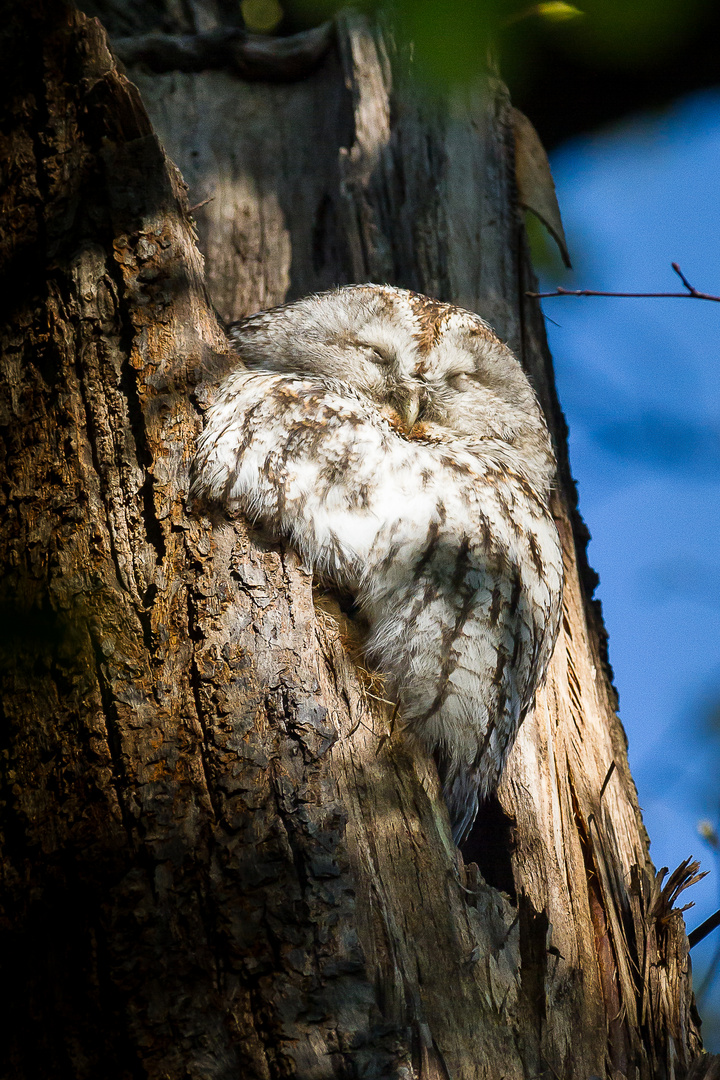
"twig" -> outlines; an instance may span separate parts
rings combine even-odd
[[[601,802],[606,789],[616,767],[615,759],[611,763],[604,780],[599,795],[598,802]]]
[[[390,730],[382,735],[378,743],[376,750],[376,756],[378,755],[385,744],[392,736],[394,733],[394,727],[397,714],[399,710],[399,701],[396,705],[392,714],[389,729]]]
[[[718,910],[688,935],[689,945],[691,949],[715,929],[720,926],[720,910]]]
[[[188,212],[192,213],[208,204],[215,199],[215,196],[211,196],[200,202],[188,208]]]
[[[698,291],[695,287],[690,284],[677,263],[673,262],[671,266],[674,271],[680,278],[686,290],[685,292],[619,292],[599,291],[586,289],[572,290],[559,286],[552,292],[525,292],[529,298],[550,298],[562,296],[589,297],[649,298],[691,298],[716,302],[720,302],[720,295],[715,295]]]

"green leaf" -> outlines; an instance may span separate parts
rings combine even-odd
[[[544,2],[537,4],[535,10],[540,17],[552,22],[562,22],[581,17],[585,14],[583,11],[571,4],[563,2],[563,0],[548,0],[548,2]]]

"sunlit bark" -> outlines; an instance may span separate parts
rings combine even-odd
[[[355,19],[344,20],[298,82],[246,82],[230,71],[129,71],[141,92],[117,70],[100,25],[58,2],[30,0],[4,26],[2,155],[7,180],[0,236],[3,282],[2,363],[3,629],[1,884],[3,984],[10,990],[3,1047],[7,1077],[395,1077],[400,1078],[681,1077],[700,1052],[683,919],[671,910],[682,875],[663,891],[651,864],[604,657],[604,631],[595,606],[541,317],[524,292],[533,285],[516,201],[510,103],[494,77],[449,103],[420,104],[397,73],[402,65],[383,37]],[[222,317],[234,317],[338,282],[376,280],[414,288],[481,312],[522,357],[552,425],[562,466],[554,508],[564,545],[567,577],[564,624],[547,686],[521,732],[498,795],[464,861],[453,848],[435,773],[409,753],[383,699],[382,680],[362,664],[361,633],[332,596],[320,594],[293,554],[267,543],[239,522],[214,524],[186,509],[189,463],[212,386],[233,361],[204,283]],[[204,279],[184,184],[157,137],[188,183],[206,263]]]

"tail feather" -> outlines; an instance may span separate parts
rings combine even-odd
[[[445,755],[437,750],[434,755],[445,801],[448,808],[453,840],[456,846],[460,846],[468,837],[477,815],[479,806],[479,790],[481,782],[480,770],[472,767],[464,767],[456,762],[450,763]]]

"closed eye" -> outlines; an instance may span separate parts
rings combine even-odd
[[[447,383],[454,389],[460,392],[469,390],[476,381],[475,377],[471,374],[466,372],[459,372],[447,377]]]
[[[374,359],[374,362],[385,365],[393,364],[394,357],[389,353],[383,350],[377,348],[373,348],[372,351]]]
[[[371,360],[375,363],[387,366],[393,363],[394,357],[388,352],[382,349],[375,347],[371,347],[370,351],[371,353]]]
[[[372,345],[362,342],[357,342],[357,346],[366,353],[367,359],[376,364],[386,366],[392,364],[395,358],[390,352],[381,347]]]

